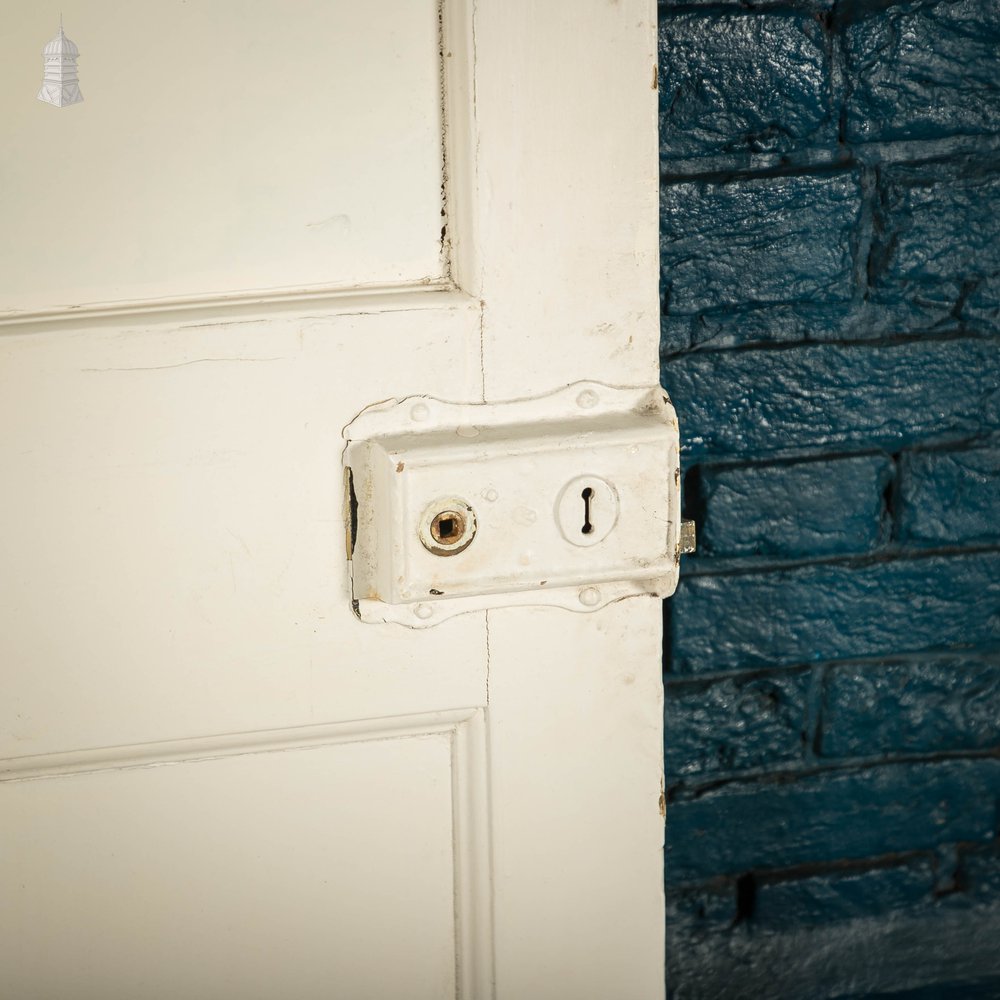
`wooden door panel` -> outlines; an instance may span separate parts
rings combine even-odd
[[[60,7],[2,3],[0,116],[5,131],[0,157],[0,214],[7,237],[0,246],[0,310],[38,310],[92,303],[265,289],[396,284],[441,276],[441,74],[437,4],[432,0],[367,0],[363,5],[300,0],[246,4],[235,0],[65,0]],[[42,79],[41,49],[56,32],[61,8],[67,35],[81,50],[77,65],[84,102],[60,109],[34,99]]]
[[[426,632],[364,626],[352,614],[345,548],[342,429],[362,407],[381,397],[426,391],[448,398],[468,398],[478,392],[477,311],[463,299],[429,293],[398,310],[315,318],[279,316],[247,323],[146,326],[51,332],[0,340],[0,440],[6,488],[0,492],[0,518],[10,529],[0,533],[0,601],[11,621],[0,633],[0,755],[4,758],[483,704],[482,621],[467,616]],[[413,363],[388,368],[388,357],[409,357]],[[451,359],[447,365],[429,363],[436,354]]]
[[[135,767],[126,757],[114,762],[81,759],[63,766],[63,773],[0,783],[4,819],[0,833],[0,997],[24,1000],[60,997],[87,998],[273,997],[436,998],[454,994],[456,975],[456,829],[453,820],[455,722],[385,724],[373,742],[361,731],[332,729],[314,736],[317,745],[297,745],[293,733],[268,750],[253,746],[187,748],[202,758]]]

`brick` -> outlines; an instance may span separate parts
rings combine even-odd
[[[827,254],[843,250],[842,271],[834,277],[827,271],[828,287],[802,296],[791,283],[786,290],[757,283],[757,274],[765,277],[770,261],[753,261],[754,281],[718,283],[728,275],[727,254],[737,259],[749,253],[738,235],[754,225],[740,210],[720,221],[712,218],[711,207],[719,192],[745,185],[789,182],[791,178],[763,179],[716,185],[679,184],[679,204],[667,203],[672,186],[665,189],[662,210],[674,220],[673,229],[663,226],[663,236],[689,225],[711,242],[728,220],[731,230],[721,237],[727,247],[706,264],[683,239],[663,249],[661,282],[664,304],[661,326],[664,353],[669,356],[694,347],[722,347],[779,342],[876,339],[899,334],[957,332],[985,335],[1000,334],[1000,179],[995,158],[990,162],[974,160],[882,168],[861,185],[872,197],[871,244],[862,244],[858,213],[826,221],[827,231],[814,216],[833,210],[825,198],[813,205],[800,205],[789,191],[784,209],[787,222],[772,233],[770,222],[757,222],[761,235],[748,251],[770,254],[769,237],[778,243],[773,258],[798,282],[797,258],[815,267],[816,239],[822,234]],[[688,300],[703,291],[695,282],[703,270],[711,301],[698,300],[696,309]],[[780,192],[767,192],[776,204]]]
[[[731,183],[689,182],[667,185],[661,191],[661,282],[668,323],[682,323],[695,331],[715,313],[728,311],[751,312],[765,305],[799,307],[806,314],[818,303],[850,304],[855,289],[851,242],[861,203],[859,176],[854,173],[823,176],[754,178]]]
[[[737,152],[779,152],[823,138],[836,138],[829,98],[829,65],[822,28],[817,19],[807,15],[762,16],[757,14],[719,12],[707,14],[678,14],[662,18],[658,37],[662,71],[659,94],[661,158]]]
[[[981,903],[991,903],[1000,898],[1000,853],[995,843],[987,846],[962,848],[958,868],[958,887],[960,892],[946,898],[950,904],[960,906]]]
[[[868,455],[839,460],[798,462],[791,464],[701,468],[697,556],[699,563],[715,556],[758,556],[791,558],[804,556],[870,552],[888,535],[883,496],[892,476],[892,461],[885,455]]]
[[[754,767],[766,767],[801,758],[810,675],[805,670],[736,677],[708,683],[667,683],[664,708],[666,778],[668,785],[689,776],[730,773]]]
[[[986,749],[1000,747],[1000,732],[996,726],[1000,715],[1000,656],[980,658],[938,658],[915,662],[840,666],[829,669],[824,686],[821,725],[821,755],[827,757],[877,756],[887,754]]]
[[[953,2],[902,4],[880,10],[881,4],[871,4],[877,16],[863,16],[847,27],[844,36],[847,71],[851,81],[846,110],[847,139],[852,143],[874,140],[925,139],[960,134],[986,134],[1000,131],[1000,25],[995,0],[960,0]]]
[[[750,920],[721,922],[721,915],[703,907],[671,907],[671,899],[682,893],[708,900],[710,891],[724,899],[723,879],[717,885],[667,891],[667,996],[673,1000],[730,1000],[747,997],[788,1000],[817,997],[858,1000],[995,1000],[1000,994],[1000,969],[995,942],[1000,931],[1000,909],[995,898],[973,905],[960,905],[964,894],[955,893],[933,901],[915,891],[911,900],[905,889],[895,897],[892,887],[886,886],[887,897],[871,896],[872,914],[826,921],[823,910],[799,926],[775,927],[761,920],[762,899]],[[870,871],[858,878],[878,880],[879,871]],[[836,912],[837,898],[827,896],[824,901]],[[766,882],[758,887],[758,899],[766,889]]]
[[[918,167],[899,167],[886,170],[881,177],[869,269],[871,307],[878,315],[877,326],[892,332],[911,332],[939,329],[958,329],[983,334],[1000,333],[1000,179],[995,162],[991,167],[941,164]]]
[[[669,274],[665,272],[660,286],[665,300],[661,313],[661,350],[665,357],[696,347],[719,348],[757,344],[845,339],[870,339],[883,333],[873,311],[864,303],[856,303],[848,299],[850,278],[844,271],[840,275],[831,300],[825,302],[820,292],[813,301],[746,303],[711,307],[689,314],[672,311],[668,298]],[[845,229],[842,235],[849,242],[851,233]]]
[[[1000,759],[982,759],[888,765],[859,772],[822,773],[774,783],[739,783],[706,790],[697,797],[668,802],[666,820],[666,877],[670,884],[699,881],[719,875],[844,859],[861,859],[898,852],[923,850],[958,841],[992,841],[1000,786]]]
[[[753,900],[749,915],[743,915],[753,936],[777,934],[874,917],[883,917],[930,909],[934,902],[935,864],[929,852],[896,863],[866,866],[862,863],[800,876],[763,874],[755,876]],[[718,940],[733,931],[736,925],[736,879],[719,878],[697,885],[668,886],[667,893],[667,935],[677,941]],[[987,891],[996,891],[1000,882],[993,870],[979,888],[976,900],[988,902]],[[982,865],[980,855],[975,854],[972,864]]]
[[[900,514],[900,540],[919,545],[938,545],[1000,542],[1000,446],[991,445],[954,452],[939,451],[906,453],[901,461]]]
[[[720,879],[713,883],[695,886],[669,887],[666,894],[666,918],[668,937],[690,941],[702,938],[712,938],[724,933],[730,929],[736,915],[736,898],[735,885],[733,879]]]
[[[668,640],[669,670],[674,674],[758,668],[815,661],[884,656],[899,653],[1000,647],[1000,552],[982,554],[889,561],[858,567],[824,564],[772,572],[685,577],[672,599]]]
[[[935,869],[929,856],[908,863],[885,867],[850,869],[823,873],[796,879],[758,880],[752,919],[754,933],[780,933],[807,927],[834,924],[871,916],[885,917],[908,910],[928,907],[933,901],[932,892],[935,882]]]
[[[660,375],[677,408],[686,464],[703,457],[764,457],[770,452],[797,449],[812,451],[883,448],[892,451],[909,445],[980,433],[986,427],[1000,427],[1000,343],[971,338],[904,342],[878,346],[821,344],[782,349],[693,352],[665,361]]]

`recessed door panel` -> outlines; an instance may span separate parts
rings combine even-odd
[[[415,282],[441,275],[441,72],[437,4],[429,0],[371,0],[359,5],[308,0],[241,2],[234,0],[66,0],[60,5],[0,3],[0,63],[4,66],[0,100],[3,141],[0,146],[0,310],[42,310],[98,302],[184,297],[239,291]],[[42,47],[58,32],[60,9],[66,34],[77,47],[81,102],[60,108],[36,99],[43,75]]]
[[[0,997],[22,1000],[63,997],[76,1000],[222,998],[432,998],[455,995],[455,958],[451,746],[447,732],[262,752],[250,746],[228,757],[125,767],[0,782]]]

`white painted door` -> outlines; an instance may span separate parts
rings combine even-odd
[[[461,402],[534,396],[588,377],[621,386],[657,383],[656,38],[653,0],[346,0],[60,0],[60,4],[3,1],[0,41],[0,515],[0,998],[506,998],[652,998],[662,993],[660,602],[634,597],[592,614],[520,608],[465,614],[426,630],[360,623],[351,610],[342,501],[342,430],[365,405],[418,393]],[[35,99],[42,80],[41,47],[57,33],[61,8],[66,35],[77,45],[81,102],[61,107]]]

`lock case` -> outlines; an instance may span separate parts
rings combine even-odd
[[[354,608],[361,620],[428,627],[461,612],[517,605],[549,605],[587,613],[633,594],[669,596],[676,587],[682,547],[678,426],[673,406],[660,386],[620,388],[582,381],[543,397],[499,403],[452,403],[419,396],[377,404],[364,410],[345,430],[345,516]]]

